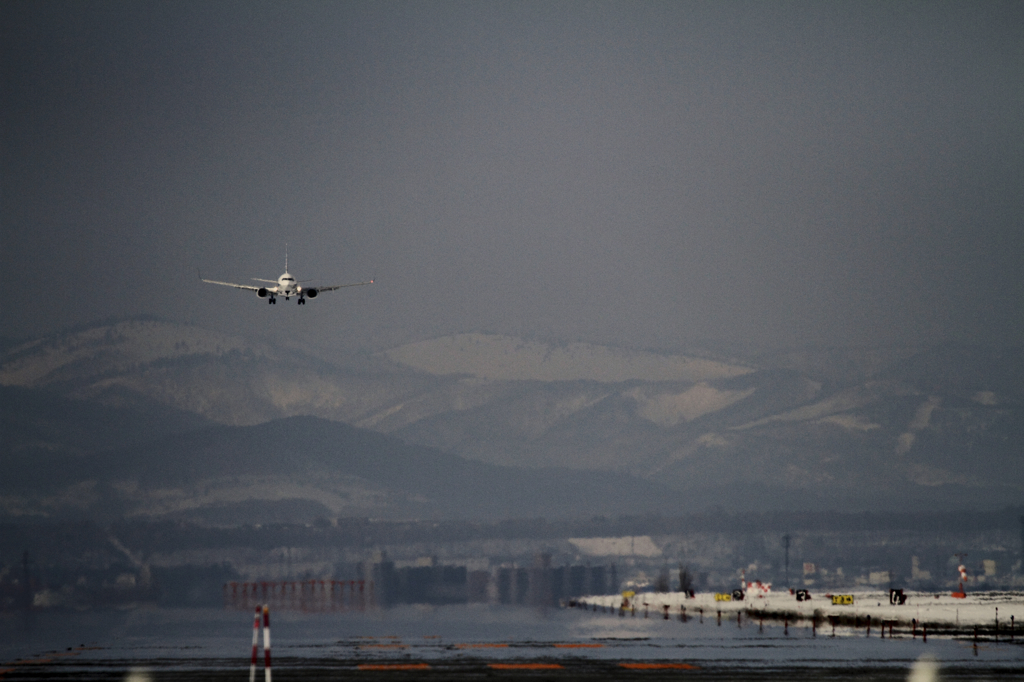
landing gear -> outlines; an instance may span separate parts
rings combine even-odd
[[[298,305],[305,305],[306,301],[305,298],[299,298],[297,302]]]
[[[268,304],[276,304],[276,299],[272,297],[268,299]]]

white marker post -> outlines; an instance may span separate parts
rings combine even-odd
[[[269,606],[265,605],[263,607],[264,637],[265,671],[265,682],[271,682],[272,677],[271,668],[271,644],[270,633],[269,610]]]
[[[260,624],[260,617],[261,609],[259,605],[257,605],[255,611],[255,616],[253,626],[252,647],[250,677],[250,682],[255,682],[255,674],[258,655],[258,636]]]

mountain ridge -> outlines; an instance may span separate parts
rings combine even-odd
[[[680,507],[674,490],[621,475],[551,469],[524,470],[471,461],[426,447],[406,444],[386,435],[314,417],[290,417],[253,426],[209,426],[119,448],[78,453],[54,453],[28,458],[8,455],[0,491],[0,507],[7,516],[81,516],[99,518],[167,517],[209,521],[210,517],[231,518],[236,524],[266,521],[261,507],[289,503],[297,510],[292,520],[309,522],[318,517],[371,516],[386,518],[509,518],[526,516],[569,517],[578,514],[634,514]]]
[[[761,490],[792,491],[777,499],[851,499],[898,508],[910,499],[921,505],[943,504],[943,495],[984,506],[1017,503],[1024,495],[1024,469],[1014,447],[1024,434],[1024,353],[1019,349],[898,348],[794,351],[721,367],[742,367],[717,377],[597,379],[501,378],[474,373],[493,350],[496,365],[544,369],[541,342],[523,342],[525,360],[507,357],[519,347],[507,337],[464,335],[417,347],[452,350],[441,375],[391,360],[387,352],[342,366],[276,346],[164,321],[136,320],[97,326],[24,344],[4,354],[0,370],[0,385],[44,389],[68,398],[99,402],[111,407],[146,404],[228,425],[250,426],[294,416],[311,416],[369,429],[474,461],[506,466],[604,471],[634,476],[674,488],[690,500],[705,499],[713,488],[722,501],[739,503]],[[593,345],[561,344],[561,366],[575,358],[580,369],[610,358],[655,360],[653,352],[601,349],[584,362]],[[458,372],[461,348],[469,343],[471,354],[463,371]]]

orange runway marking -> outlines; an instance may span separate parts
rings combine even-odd
[[[427,663],[410,663],[408,664],[361,664],[357,666],[357,670],[380,671],[409,670],[426,670],[431,668]]]
[[[682,669],[685,670],[699,670],[699,666],[682,663],[621,663],[619,666],[627,669],[642,670]]]
[[[554,644],[553,646],[556,648],[601,648],[605,645],[598,643],[564,643],[562,644]]]
[[[466,648],[508,648],[509,645],[506,643],[467,643],[463,644],[457,644],[456,646],[461,649]]]
[[[64,652],[53,654],[49,656],[15,661],[12,666],[38,665],[50,663],[59,658],[79,655],[79,651],[75,650],[70,652]],[[0,678],[4,677],[7,673],[16,672],[16,667],[0,668]]]
[[[490,664],[489,668],[500,670],[545,670],[562,669],[563,665],[552,663],[523,663],[519,664]]]

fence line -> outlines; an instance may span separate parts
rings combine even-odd
[[[225,583],[223,589],[225,607],[231,609],[248,610],[260,605],[267,605],[275,609],[308,612],[327,612],[362,611],[375,605],[373,581],[355,580],[306,580],[302,581],[275,581],[231,582]]]

